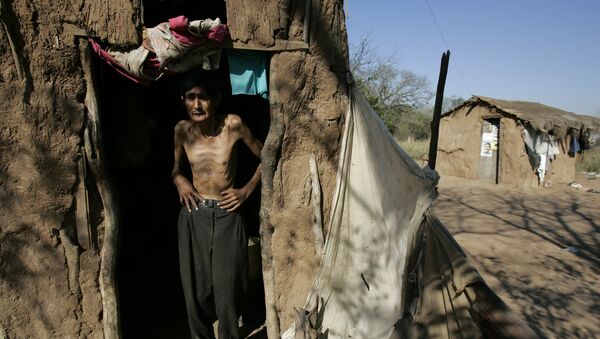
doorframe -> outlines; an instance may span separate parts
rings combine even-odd
[[[484,122],[488,121],[487,122],[497,127],[497,144],[496,155],[495,174],[494,183],[497,184],[501,183],[501,140],[502,142],[501,133],[501,116],[496,114],[492,115],[487,115],[482,117],[481,122],[481,126],[479,136],[479,150],[481,150],[481,144],[483,132]],[[481,180],[480,176],[477,180]],[[481,156],[478,157],[480,160]]]

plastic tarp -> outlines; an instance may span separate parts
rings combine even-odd
[[[421,168],[401,149],[359,91],[352,85],[349,107],[340,152],[336,187],[323,258],[306,301],[305,310],[314,309],[319,301],[318,328],[328,338],[460,338],[480,337],[480,321],[472,316],[477,295],[470,286],[484,283],[463,252],[442,224],[428,210],[436,196],[437,175],[434,171]],[[281,338],[294,338],[294,327],[283,334]],[[523,324],[509,316],[519,327]]]

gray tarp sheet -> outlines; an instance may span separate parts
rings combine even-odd
[[[479,321],[472,316],[475,293],[468,295],[467,287],[483,281],[466,256],[442,224],[428,210],[436,196],[437,173],[420,168],[398,145],[361,94],[353,87],[340,152],[337,181],[323,258],[304,309],[313,309],[319,300],[320,331],[327,333],[328,338],[385,338],[396,337],[471,338],[480,336]],[[281,337],[293,339],[295,329],[291,328]]]

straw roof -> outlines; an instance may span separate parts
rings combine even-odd
[[[583,130],[588,129],[595,131],[600,131],[600,119],[593,117],[584,115],[580,115],[553,107],[534,102],[501,100],[482,96],[474,96],[462,104],[443,114],[443,116],[447,116],[461,108],[467,106],[473,107],[479,105],[490,107],[491,109],[528,123],[534,128],[543,132],[555,132],[555,134],[563,134],[569,129]]]

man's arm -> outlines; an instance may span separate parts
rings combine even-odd
[[[180,202],[187,207],[188,211],[192,212],[192,208],[197,210],[196,199],[202,200],[202,198],[187,178],[181,173],[181,166],[184,155],[184,149],[183,144],[186,137],[185,124],[184,120],[175,126],[174,137],[174,164],[172,174],[173,181],[178,191]]]
[[[229,211],[233,211],[240,207],[243,202],[251,195],[260,181],[262,164],[259,164],[253,176],[243,187],[238,189],[231,188],[220,193],[223,197],[220,203],[220,207]],[[263,144],[253,136],[249,128],[244,123],[238,115],[230,115],[228,118],[231,131],[236,134],[237,138],[241,139],[244,143],[255,156],[260,159]]]

